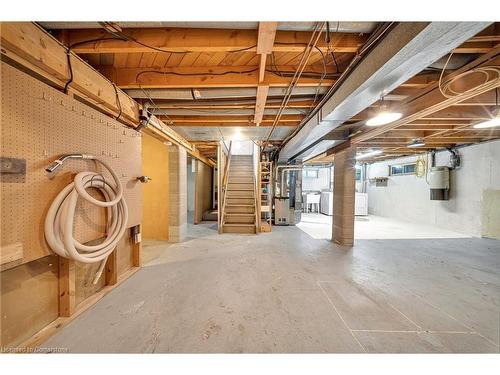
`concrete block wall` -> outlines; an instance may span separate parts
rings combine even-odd
[[[389,176],[387,187],[377,187],[371,183],[366,184],[369,197],[369,214],[396,218],[412,222],[435,225],[442,228],[477,237],[484,235],[489,237],[500,238],[500,223],[494,214],[500,210],[500,206],[492,209],[491,205],[498,205],[500,193],[500,140],[465,147],[459,148],[462,161],[461,168],[450,172],[450,178],[451,188],[449,201],[431,201],[429,197],[429,188],[425,178],[418,178],[413,175],[403,176]],[[368,165],[368,178],[388,176],[389,165],[408,163],[415,161],[417,157],[407,157]],[[447,165],[450,154],[446,150],[436,154],[436,165]]]
[[[185,240],[187,236],[187,154],[184,148],[173,145],[169,147],[169,235],[169,242],[181,242]]]
[[[321,191],[330,189],[331,168],[318,168],[318,178],[304,177],[303,175],[302,184],[302,191]]]

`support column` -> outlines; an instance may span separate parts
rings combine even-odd
[[[185,240],[187,235],[187,154],[184,148],[173,145],[169,147],[169,242],[181,242]]]
[[[352,246],[354,241],[354,223],[355,201],[355,178],[356,150],[355,146],[352,146],[334,155],[334,186],[333,209],[332,232],[332,241],[343,246]]]

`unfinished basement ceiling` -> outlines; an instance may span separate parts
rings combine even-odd
[[[266,140],[269,133],[270,128],[262,126],[258,127],[230,126],[218,127],[206,125],[208,126],[176,126],[172,128],[187,139],[194,141],[212,141],[215,139],[223,139],[228,140],[235,139],[261,141]],[[294,129],[290,127],[278,127],[273,133],[270,141],[279,141],[287,137]]]
[[[229,29],[254,30],[258,28],[258,22],[115,22],[122,28],[195,28],[218,29]],[[329,28],[331,32],[362,33],[369,33],[373,31],[378,23],[374,22],[356,22],[334,21],[329,21]],[[39,22],[40,25],[47,29],[86,29],[99,28],[102,26],[97,22]],[[309,31],[313,30],[315,22],[279,22],[277,30],[292,31]]]
[[[332,21],[327,24],[318,22],[122,22],[115,23],[79,22],[43,22],[39,23],[88,63],[189,141],[216,142],[237,132],[256,141],[269,139],[286,143],[280,151],[280,160],[287,161],[294,158],[309,159],[334,153],[331,148],[344,141],[330,139],[330,131],[337,128],[350,131],[352,141],[368,132],[365,123],[379,108],[382,93],[386,105],[402,107],[403,112],[423,92],[435,91],[440,74],[446,63],[449,51],[454,54],[446,66],[446,74],[450,74],[489,55],[496,59],[500,38],[499,24],[464,22],[403,23],[345,22]],[[358,143],[358,150],[380,149],[384,151],[378,158],[383,158],[424,152],[430,148],[440,148],[484,141],[500,137],[498,130],[476,130],[471,127],[495,109],[494,90],[477,97],[476,107],[463,109],[459,119],[452,111],[460,102],[443,108],[446,113],[417,117],[405,112],[407,120],[397,128]],[[366,61],[377,61],[377,55],[392,63],[385,68],[386,75],[376,82],[367,75]],[[370,94],[364,101],[353,95],[354,105],[348,105],[338,100],[350,87]],[[421,149],[410,149],[405,147],[416,138],[428,140],[429,146]],[[384,40],[392,35],[393,42],[391,52],[384,46]],[[409,69],[400,62],[407,57]],[[395,36],[397,30],[408,30]],[[407,37],[413,30],[415,38]],[[322,30],[314,35],[315,27]],[[117,33],[108,32],[116,27]],[[292,140],[286,138],[293,133]],[[356,70],[359,63],[361,72]]]

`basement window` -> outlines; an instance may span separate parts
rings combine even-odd
[[[416,167],[416,163],[410,163],[408,164],[391,165],[389,171],[391,176],[404,175],[411,175],[415,174]]]
[[[319,170],[317,169],[305,169],[303,172],[303,178],[319,178]]]

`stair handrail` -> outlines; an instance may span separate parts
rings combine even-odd
[[[258,234],[260,230],[260,225],[259,225],[261,213],[260,212],[260,192],[261,188],[260,179],[260,150],[258,147],[256,150],[257,154],[256,157],[257,161],[257,165],[252,161],[253,166],[257,169],[253,172],[254,188],[254,194],[255,228],[256,234]]]
[[[224,171],[222,185],[222,205],[221,216],[222,214],[221,222],[221,226],[224,225],[225,221],[224,220],[225,216],[226,196],[227,187],[228,181],[229,168],[232,154],[231,153],[232,145],[232,141],[230,141],[229,146],[229,148],[227,158],[227,162],[225,166]]]

